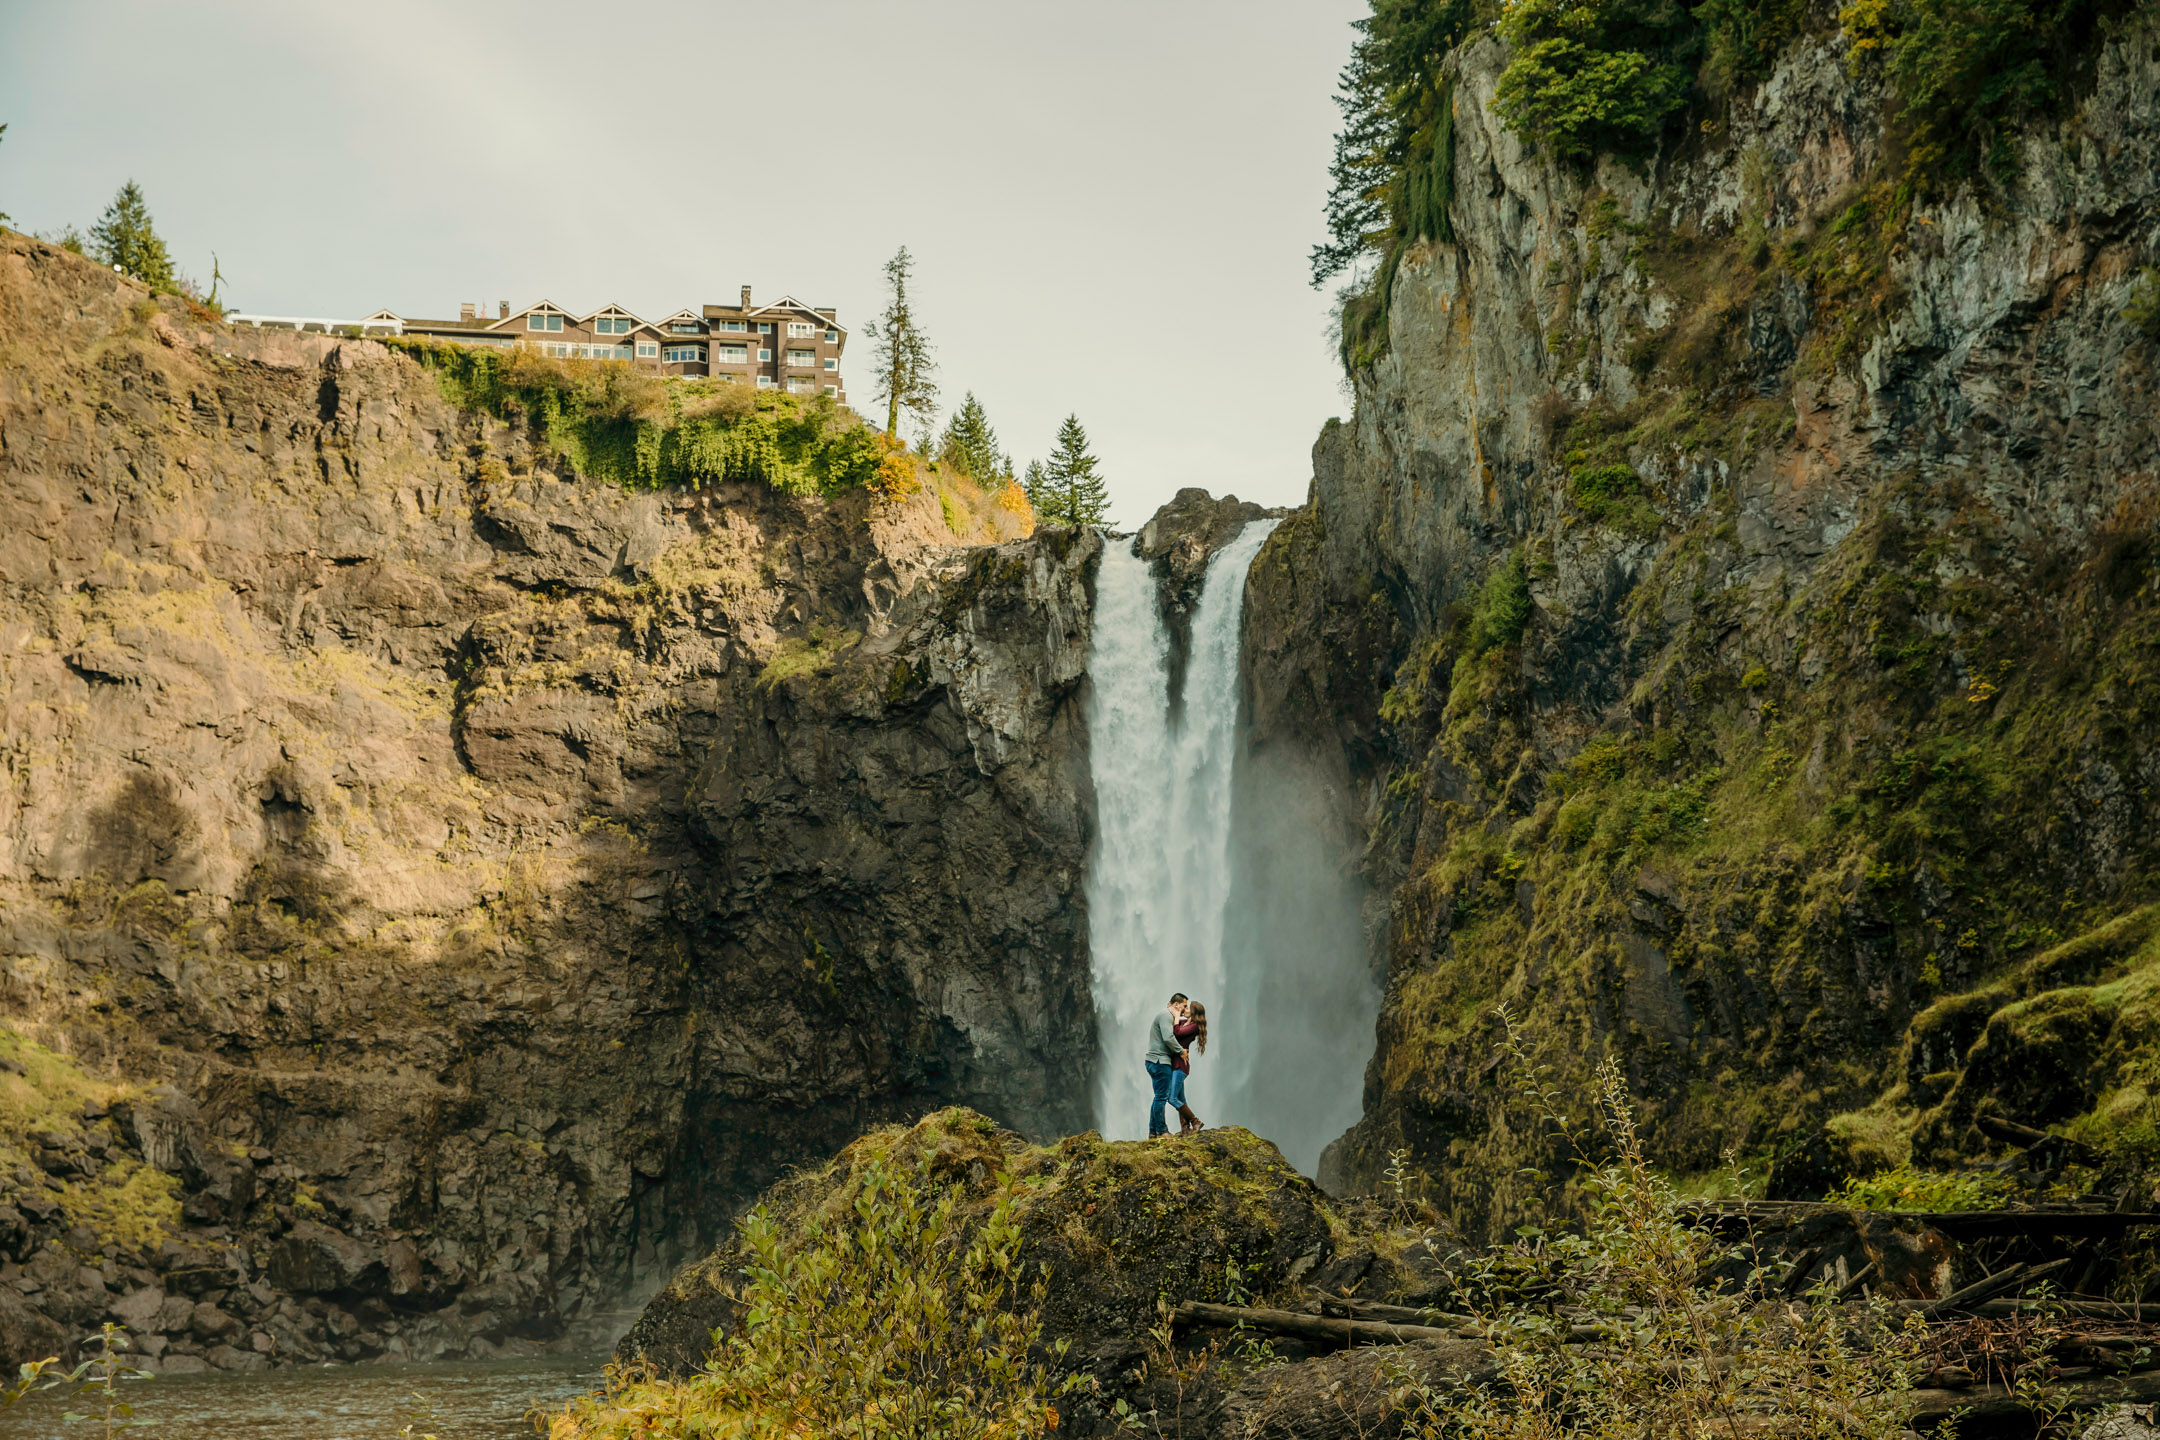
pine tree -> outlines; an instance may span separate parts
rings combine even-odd
[[[938,443],[938,457],[982,484],[1002,483],[1011,479],[1011,462],[999,451],[997,437],[979,401],[969,391],[960,408],[951,418]]]
[[[148,285],[155,293],[177,292],[177,280],[165,244],[156,233],[139,185],[131,179],[123,186],[90,233],[95,258]]]
[[[1024,494],[1040,520],[1049,501],[1046,478],[1040,460],[1029,460],[1022,483]]]
[[[886,432],[897,437],[901,411],[905,409],[927,429],[934,424],[938,395],[932,346],[914,319],[908,289],[914,261],[903,245],[884,267],[890,294],[887,310],[865,330],[874,343],[873,379],[888,403]]]
[[[1107,524],[1109,505],[1105,483],[1097,473],[1099,460],[1089,452],[1086,434],[1076,415],[1069,415],[1059,428],[1056,448],[1043,470],[1040,484],[1044,499],[1035,506],[1040,523],[1071,526]]]

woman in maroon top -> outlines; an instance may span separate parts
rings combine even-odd
[[[1204,1054],[1207,1041],[1207,1024],[1204,1004],[1196,1001],[1188,1001],[1185,1018],[1174,1026],[1173,1036],[1185,1050],[1174,1063],[1170,1098],[1180,1117],[1180,1134],[1190,1134],[1203,1128],[1202,1123],[1185,1101],[1185,1083],[1190,1071],[1190,1058],[1195,1047]]]

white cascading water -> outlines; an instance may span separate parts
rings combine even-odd
[[[1363,957],[1355,883],[1302,813],[1304,793],[1296,783],[1240,784],[1240,634],[1246,574],[1275,521],[1253,522],[1211,559],[1189,635],[1180,716],[1169,707],[1171,656],[1152,568],[1124,541],[1107,544],[1097,582],[1087,713],[1098,828],[1087,883],[1092,941],[1092,980],[1102,1050],[1095,1109],[1102,1134],[1116,1140],[1145,1136],[1149,1094],[1143,1061],[1149,1024],[1176,989],[1207,1003],[1212,1053],[1196,1056],[1188,1091],[1193,1108],[1209,1123],[1241,1123],[1274,1140],[1303,1172],[1315,1173],[1321,1147],[1354,1121],[1378,998]],[[1272,935],[1251,922],[1260,912],[1275,916]]]

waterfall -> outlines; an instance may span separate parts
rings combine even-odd
[[[1378,997],[1364,958],[1356,883],[1310,813],[1317,798],[1298,773],[1241,756],[1239,639],[1246,574],[1275,521],[1252,522],[1210,560],[1189,637],[1179,716],[1170,713],[1170,649],[1152,569],[1128,544],[1107,544],[1098,577],[1086,711],[1098,826],[1087,879],[1094,995],[1101,1049],[1095,1111],[1106,1138],[1144,1137],[1148,1096],[1143,1060],[1150,1023],[1174,990],[1186,991],[1209,1007],[1211,1050],[1194,1058],[1189,1101],[1206,1122],[1245,1124],[1276,1142],[1303,1172],[1315,1172],[1321,1147],[1356,1119]]]

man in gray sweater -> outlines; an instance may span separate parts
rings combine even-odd
[[[1182,1018],[1189,997],[1179,991],[1171,997],[1167,1009],[1154,1017],[1151,1027],[1145,1065],[1152,1086],[1152,1101],[1149,1114],[1149,1135],[1151,1139],[1169,1133],[1165,1113],[1171,1078],[1176,1063],[1186,1050],[1175,1037],[1174,1028]]]

